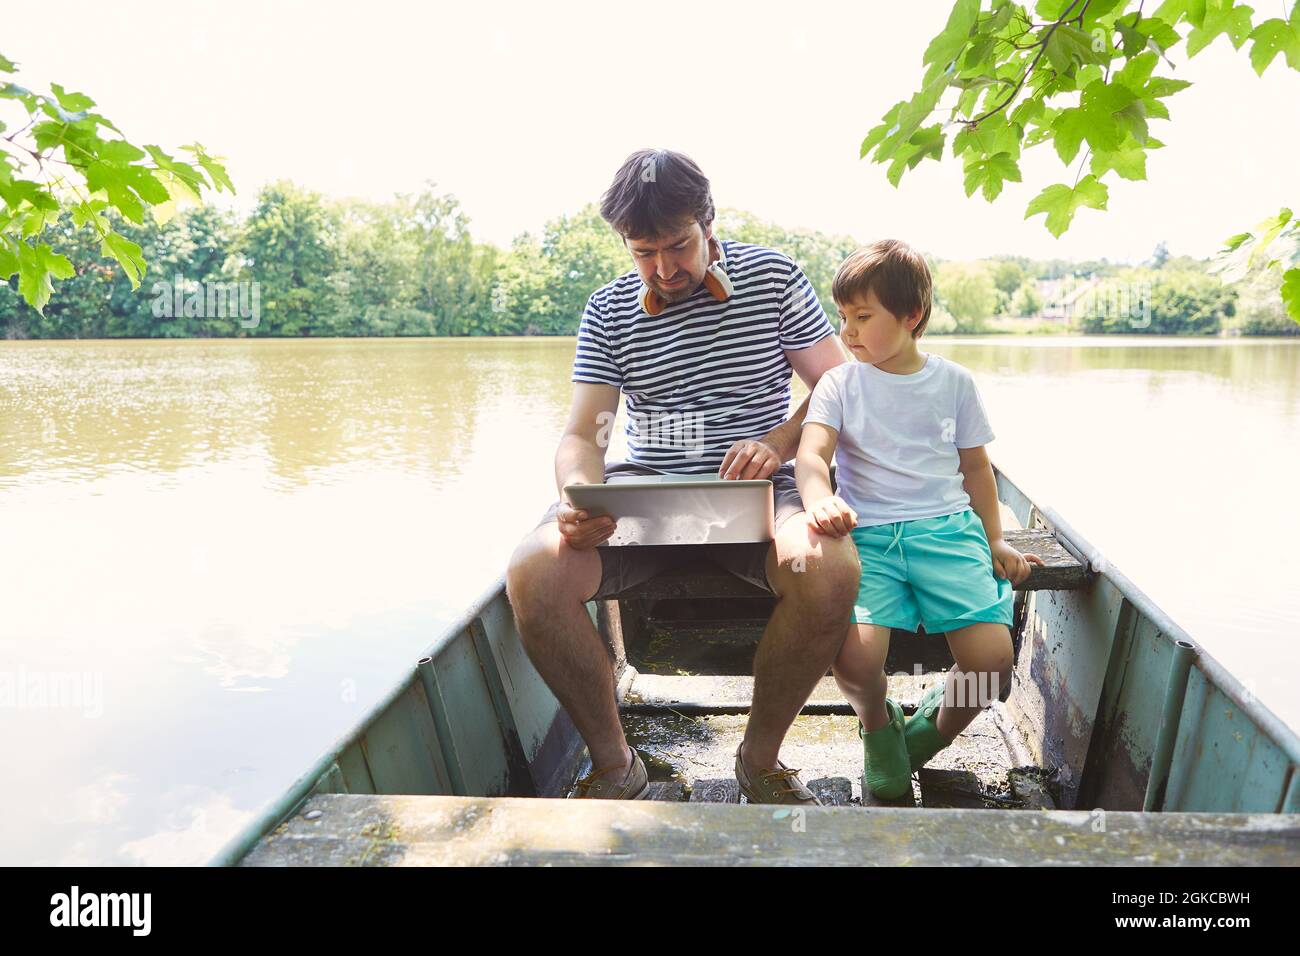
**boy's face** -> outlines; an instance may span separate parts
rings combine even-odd
[[[873,290],[869,290],[865,297],[851,302],[836,303],[841,322],[840,339],[857,361],[878,364],[888,361],[907,348],[912,340],[912,331],[920,321],[920,311],[906,317],[895,316],[882,305]]]
[[[657,292],[668,303],[683,301],[694,293],[700,286],[710,263],[709,240],[712,234],[711,224],[706,231],[695,219],[689,219],[669,235],[647,239],[626,239],[625,243],[631,254],[639,274],[645,284]]]

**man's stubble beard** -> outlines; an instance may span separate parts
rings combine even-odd
[[[698,280],[692,281],[685,284],[682,289],[675,292],[671,292],[656,285],[656,290],[667,304],[675,304],[686,300],[696,293],[703,285],[704,274],[708,267],[707,260]],[[706,261],[709,255],[709,247],[706,240]]]
[[[682,290],[672,294],[670,294],[659,288],[659,293],[663,298],[666,304],[675,304],[684,301],[692,296],[701,287],[702,282],[693,285],[689,284],[683,286]]]

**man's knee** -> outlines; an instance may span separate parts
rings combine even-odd
[[[600,557],[593,551],[576,551],[564,543],[554,522],[538,527],[521,541],[510,557],[506,572],[507,597],[516,614],[543,613],[549,608],[566,603],[582,603],[598,588],[600,576]]]
[[[812,604],[824,606],[838,617],[851,606],[857,593],[860,574],[860,563],[851,536],[831,537],[809,527],[800,515],[782,525],[776,544],[774,589],[780,597],[793,596]]]

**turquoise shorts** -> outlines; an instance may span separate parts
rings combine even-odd
[[[927,633],[948,632],[976,622],[1002,623],[1010,627],[1013,619],[1013,589],[1009,580],[997,578],[993,572],[991,554],[982,522],[971,508],[950,515],[855,528],[851,531],[861,562],[862,570],[853,621],[915,631],[922,625]]]

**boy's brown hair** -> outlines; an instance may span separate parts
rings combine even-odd
[[[881,240],[869,246],[859,248],[849,255],[838,269],[832,284],[832,295],[837,304],[842,305],[865,299],[869,291],[874,291],[881,304],[898,318],[905,318],[919,310],[922,317],[912,333],[914,338],[920,337],[929,320],[932,303],[932,278],[924,256],[900,240]]]
[[[669,150],[642,149],[630,155],[616,174],[613,182],[602,198],[600,214],[621,236],[631,239],[653,239],[669,235],[681,228],[687,219],[693,219],[705,228],[714,220],[715,212],[709,181],[695,162],[688,156]]]

